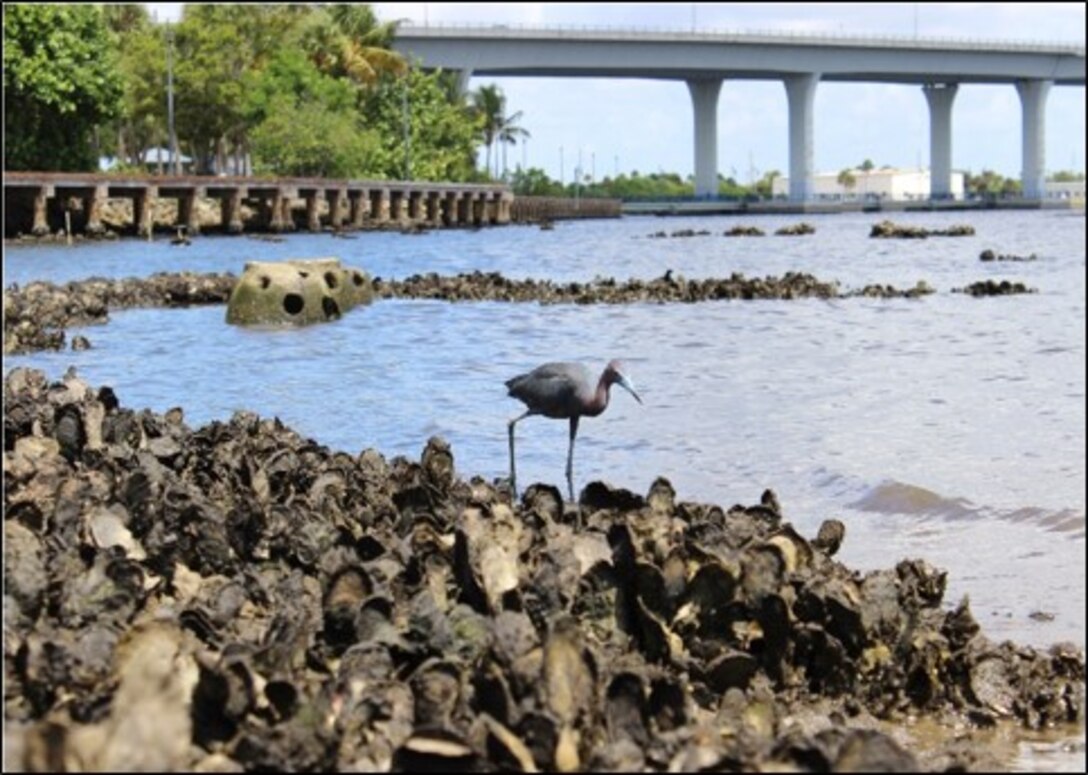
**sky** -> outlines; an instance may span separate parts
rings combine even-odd
[[[792,31],[1072,43],[1085,44],[1085,3],[621,3],[373,3],[381,21],[407,20],[417,24],[539,25],[713,31]],[[684,177],[693,172],[693,112],[685,82],[638,79],[472,77],[469,90],[496,83],[506,96],[508,116],[521,110],[520,125],[530,133],[530,139],[506,150],[506,166],[542,167],[551,177],[571,181],[577,166],[596,179],[623,173],[679,172]],[[877,166],[928,167],[929,119],[925,99],[919,86],[872,83],[820,83],[815,98],[814,167],[817,172],[841,170],[871,159]],[[788,171],[788,117],[785,89],[780,81],[724,81],[718,104],[718,172],[745,184],[771,170]],[[1014,86],[962,84],[953,107],[952,168],[973,172],[989,169],[1019,178],[1021,165],[1021,107]],[[1046,121],[1046,164],[1048,171],[1085,169],[1085,87],[1053,86],[1048,97]],[[179,18],[181,3],[149,4],[160,20]]]

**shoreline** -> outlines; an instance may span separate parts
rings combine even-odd
[[[992,730],[1050,728],[1072,735],[1084,719],[1084,654],[1068,644],[1042,650],[987,640],[964,600],[954,606],[943,600],[947,574],[919,559],[860,575],[833,558],[848,536],[842,523],[828,519],[812,539],[796,534],[770,490],[755,505],[726,507],[683,501],[662,477],[643,496],[595,481],[582,490],[578,506],[564,503],[556,487],[536,483],[513,503],[504,480],[461,479],[450,446],[433,436],[417,459],[331,450],[250,411],[191,430],[180,407],[164,413],[128,409],[109,387],[92,388],[72,373],[52,384],[38,370],[16,369],[5,377],[5,565],[13,615],[5,617],[6,721],[30,758],[47,739],[61,740],[54,753],[105,766],[135,756],[140,768],[187,769],[210,764],[291,769],[458,766],[690,769],[731,762],[748,770],[765,767],[986,769],[995,765]],[[159,734],[136,751],[120,731],[150,712],[161,721]],[[932,724],[919,751],[888,732]],[[158,669],[144,654],[167,654]]]

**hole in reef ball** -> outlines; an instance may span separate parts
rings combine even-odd
[[[291,293],[284,296],[283,305],[286,312],[291,315],[297,315],[303,310],[304,304],[303,297],[298,294]]]

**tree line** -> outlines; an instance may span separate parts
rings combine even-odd
[[[96,171],[100,157],[114,157],[121,172],[145,168],[145,150],[169,146],[167,84],[172,86],[177,144],[199,175],[227,171],[244,174],[461,181],[506,179],[505,150],[529,136],[519,111],[507,116],[505,98],[498,86],[486,85],[469,94],[461,93],[456,73],[426,72],[390,49],[396,23],[380,21],[368,4],[264,5],[186,5],[177,25],[158,24],[141,4],[14,4],[3,7],[4,160],[5,170]],[[508,179],[518,194],[623,198],[691,198],[694,194],[693,178],[670,172],[624,174],[601,180],[554,181],[538,168],[519,169]],[[1017,195],[1021,181],[985,170],[965,176],[966,193],[977,196]],[[719,197],[770,197],[777,170],[771,170],[748,186],[719,175]],[[841,170],[838,181],[848,189],[858,172],[874,169],[868,158],[856,167]],[[1056,180],[1083,180],[1083,173],[1059,172],[1050,177]],[[476,164],[478,147],[485,147],[483,169]]]
[[[396,24],[379,20],[367,4],[264,5],[185,5],[178,24],[161,24],[152,19],[143,5],[31,5],[4,6],[5,170],[96,171],[100,157],[114,157],[120,170],[144,169],[146,149],[169,147],[168,82],[172,96],[178,152],[190,158],[197,175],[228,171],[240,174],[464,181],[486,180],[499,172],[491,163],[492,150],[529,135],[518,123],[521,113],[507,117],[505,99],[497,86],[482,86],[475,94],[461,94],[455,73],[425,72],[390,48]],[[476,153],[481,144],[487,148],[487,167],[477,170]]]

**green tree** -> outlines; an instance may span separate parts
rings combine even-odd
[[[852,169],[848,168],[843,168],[837,176],[837,181],[843,188],[845,193],[848,194],[853,190],[857,182],[857,178]]]
[[[977,176],[967,172],[965,178],[965,187],[967,191],[976,196],[987,196],[1010,195],[1018,194],[1021,190],[1021,185],[1018,180],[1007,178],[992,170],[984,169]]]
[[[503,150],[503,175],[506,175],[505,154],[506,146],[515,144],[519,139],[531,137],[530,133],[518,124],[522,117],[522,111],[506,116],[506,97],[497,85],[492,84],[480,87],[472,96],[472,112],[478,123],[480,136],[487,149],[485,167],[490,175],[497,178],[499,161],[497,153],[492,168],[492,149],[497,142]]]
[[[750,189],[746,186],[740,184],[732,177],[723,178],[720,174],[718,190],[719,196],[734,198],[742,198],[751,194]]]
[[[553,180],[540,168],[531,168],[524,170],[519,167],[512,175],[511,187],[515,194],[522,196],[560,196],[564,194],[563,186],[558,182]]]
[[[875,164],[873,163],[871,159],[867,158],[858,166],[858,169],[864,172],[869,172],[875,168]]]
[[[396,24],[379,22],[370,6],[363,4],[333,4],[319,7],[302,22],[299,38],[302,47],[322,72],[337,77],[346,77],[362,87],[374,86],[387,74],[401,75],[407,72],[408,64],[402,56],[390,48]]]
[[[516,123],[522,118],[522,111],[518,111],[513,114],[504,118],[497,138],[502,147],[502,176],[504,180],[507,176],[506,153],[507,145],[515,145],[519,139],[523,140],[531,138],[530,132]]]
[[[773,189],[775,179],[782,176],[779,170],[769,170],[755,184],[755,193],[759,196],[765,198],[770,198],[774,196]]]
[[[498,138],[505,120],[505,99],[500,87],[494,84],[482,86],[472,94],[473,109],[480,131],[483,143],[486,147],[486,155],[485,168],[490,175],[491,169],[491,155],[494,144]]]
[[[4,32],[3,77],[5,116],[5,170],[94,170],[98,163],[92,142],[94,128],[111,120],[121,111],[122,82],[101,7],[86,5],[65,5],[23,4],[5,6],[3,13]]]
[[[256,172],[265,174],[343,178],[363,176],[368,170],[378,145],[375,133],[364,131],[355,108],[355,90],[347,80],[323,75],[299,49],[288,48],[284,50],[259,73],[252,73],[245,81],[244,121],[252,127],[250,134]]]
[[[409,162],[408,176],[414,180],[470,180],[474,179],[476,126],[463,100],[451,98],[447,76],[440,71],[429,73],[415,67],[402,77],[385,76],[364,100],[365,125],[377,133],[380,144],[370,173],[385,178],[399,178],[404,176],[406,154]],[[409,153],[405,153],[407,141]]]
[[[245,41],[240,24],[242,13],[239,6],[185,5],[182,22],[177,27],[174,66],[175,121],[179,138],[187,140],[199,174],[211,173],[215,160],[222,162],[225,150],[224,143],[228,134],[238,134],[244,126],[242,111],[244,94],[243,77],[251,68],[252,58]]]
[[[165,146],[167,141],[166,78],[166,56],[164,30],[152,24],[143,5],[103,5],[103,12],[119,55],[119,68],[123,85],[122,112],[109,127],[109,131],[116,141],[116,157],[121,165],[135,165],[140,163],[140,152],[151,146]]]
[[[175,111],[178,136],[187,140],[197,165],[197,172],[209,173],[214,163],[220,170],[224,167],[229,146],[245,147],[249,128],[244,108],[244,84],[248,74],[260,70],[281,50],[292,47],[296,28],[313,12],[305,7],[274,5],[191,5],[184,6],[182,22],[177,26],[175,66]]]

